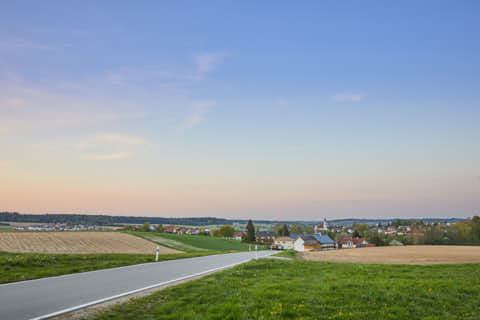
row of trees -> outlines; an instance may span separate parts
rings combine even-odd
[[[0,212],[0,221],[11,222],[22,222],[45,223],[65,223],[75,225],[104,225],[127,224],[142,224],[146,222],[157,224],[191,225],[193,226],[212,225],[231,225],[234,221],[221,218],[210,217],[192,218],[173,218],[151,217],[121,216],[96,215],[74,214],[22,214],[14,212]]]
[[[441,224],[425,225],[423,222],[415,221],[409,224],[411,230],[408,236],[390,236],[383,233],[379,233],[376,229],[367,231],[361,236],[365,236],[368,241],[378,246],[387,245],[394,239],[401,242],[406,245],[420,245],[424,244],[429,245],[480,245],[480,216],[474,216],[473,218],[458,222],[451,225]]]
[[[164,232],[164,228],[161,224],[154,227],[147,221],[140,226],[129,225],[125,227],[125,230],[135,231],[152,232],[150,231],[157,232]],[[225,225],[216,230],[213,232],[213,236],[217,237],[221,237],[230,238],[234,237],[236,231],[231,225]],[[249,220],[247,224],[247,232],[244,241],[253,243],[255,240],[255,228],[253,224],[252,220]],[[284,225],[287,233],[288,233],[288,226]],[[206,232],[202,235],[208,235]]]

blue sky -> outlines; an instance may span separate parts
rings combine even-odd
[[[0,141],[3,151],[0,155],[0,174],[6,182],[0,189],[1,209],[34,212],[74,212],[171,216],[214,216],[247,218],[300,219],[351,217],[374,217],[471,216],[480,212],[480,128],[479,2],[475,1],[338,1],[190,2],[186,1],[129,3],[116,1],[48,2],[21,1],[0,3]]]

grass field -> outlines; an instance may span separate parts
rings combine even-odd
[[[224,251],[249,251],[249,245],[238,241],[214,237],[195,235],[181,235],[153,232],[127,232],[149,240],[153,241],[163,246],[186,252]]]
[[[80,272],[96,270],[150,262],[154,262],[154,254],[136,254],[50,254],[28,253],[14,253],[0,252],[0,283],[12,282],[39,278]],[[185,253],[167,254],[159,255],[159,261],[187,258],[215,254],[215,252],[198,252],[194,253]]]
[[[120,253],[143,254],[153,254],[157,246],[151,242],[128,234],[117,232],[74,232],[65,231],[61,232],[0,232],[0,251],[16,252],[55,253],[79,253],[83,254],[92,253]],[[178,253],[178,251],[164,247],[160,247],[160,254]]]
[[[274,255],[274,256],[290,258],[292,259],[296,258],[297,254],[297,252],[293,250],[284,250]]]
[[[283,261],[268,259],[260,259],[207,277],[158,292],[150,296],[117,306],[106,312],[97,314],[95,319],[356,319],[480,319],[480,264],[418,266],[404,265],[367,265],[343,263],[314,262],[297,260],[291,261]]]

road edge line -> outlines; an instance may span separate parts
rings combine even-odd
[[[41,320],[46,319],[66,313],[87,307],[105,302],[119,298],[125,296],[143,291],[157,287],[180,281],[210,273],[231,267],[251,261],[256,258],[249,258],[248,260],[244,260],[236,263],[225,266],[215,268],[190,275],[167,281],[159,283],[145,287],[133,290],[112,296],[87,303],[81,305],[60,310],[49,314],[43,315],[29,319],[32,320]]]

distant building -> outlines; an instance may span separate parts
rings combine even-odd
[[[335,243],[328,235],[314,234],[312,235],[302,235],[297,238],[294,243],[294,250],[302,252],[306,251],[321,250],[328,250],[335,249]]]
[[[363,238],[355,238],[345,237],[341,242],[342,248],[356,248],[365,247],[369,246],[369,243]]]
[[[286,237],[288,236],[284,237],[280,237],[275,239],[274,242],[273,247],[279,249],[283,250],[287,250],[294,249],[294,245],[295,239],[290,237]]]
[[[235,240],[242,241],[242,239],[246,237],[245,233],[241,232],[235,232],[234,237]]]
[[[260,232],[256,232],[255,235],[256,242],[262,243],[271,244],[274,242],[274,238],[275,236],[274,232],[262,231],[258,231]]]
[[[320,225],[316,225],[314,228],[314,232],[317,234],[324,233],[328,232],[328,226],[326,218],[324,218],[323,221],[324,222]]]

